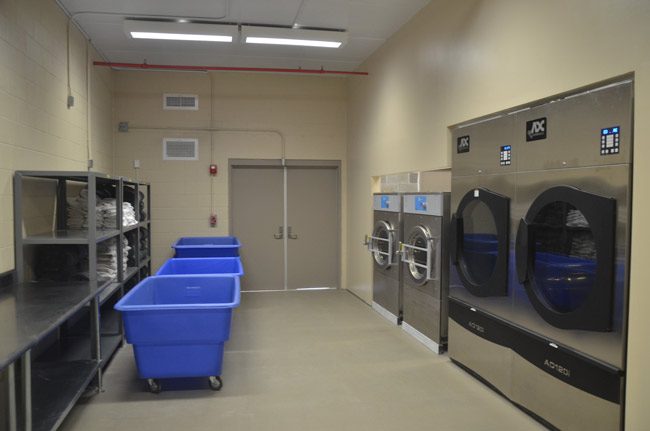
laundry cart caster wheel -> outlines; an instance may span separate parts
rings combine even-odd
[[[156,394],[160,393],[162,389],[161,385],[159,381],[154,379],[147,379],[147,381],[148,387],[150,392]]]
[[[220,376],[210,376],[209,379],[209,383],[212,390],[217,391],[221,390],[223,384],[222,380]]]

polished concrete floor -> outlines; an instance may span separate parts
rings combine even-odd
[[[435,355],[409,336],[383,319],[364,303],[346,291],[311,291],[307,292],[243,293],[241,306],[234,314],[231,339],[226,346],[223,374],[224,386],[220,393],[207,389],[206,380],[163,382],[163,392],[156,395],[147,392],[144,383],[138,380],[131,350],[128,346],[118,352],[105,374],[104,392],[78,404],[62,426],[62,430],[136,430],[140,431],[157,430],[283,430],[351,430],[540,430],[539,425],[515,407],[451,363],[445,355]]]

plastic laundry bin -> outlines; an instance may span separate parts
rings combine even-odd
[[[175,258],[219,257],[235,257],[239,256],[239,249],[241,245],[237,237],[227,236],[225,237],[184,237],[177,240],[172,246],[175,251]]]
[[[208,377],[212,388],[218,391],[222,385],[221,377],[224,343],[229,339],[232,310],[240,304],[240,292],[239,277],[229,275],[161,276],[149,277],[138,284],[114,306],[122,313],[127,343],[132,343],[139,377],[147,380],[151,392],[160,392],[161,386],[158,378]]]
[[[167,260],[158,271],[155,275],[190,275],[226,274],[238,276],[243,276],[244,273],[241,261],[239,257],[227,257],[223,258],[175,258]]]

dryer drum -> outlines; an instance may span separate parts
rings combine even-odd
[[[611,329],[611,314],[614,283],[614,256],[616,213],[616,201],[610,198],[588,193],[573,187],[559,186],[547,190],[538,196],[519,225],[516,243],[517,274],[534,308],[547,322],[559,328],[607,331]]]
[[[458,269],[458,274],[465,288],[474,296],[481,297],[507,296],[508,288],[508,263],[510,198],[484,188],[477,188],[466,193],[458,206],[456,214],[452,218],[451,226],[452,232],[451,259]]]

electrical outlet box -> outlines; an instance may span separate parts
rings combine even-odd
[[[137,160],[133,160],[133,167],[136,169],[140,168],[140,160],[136,159]]]

